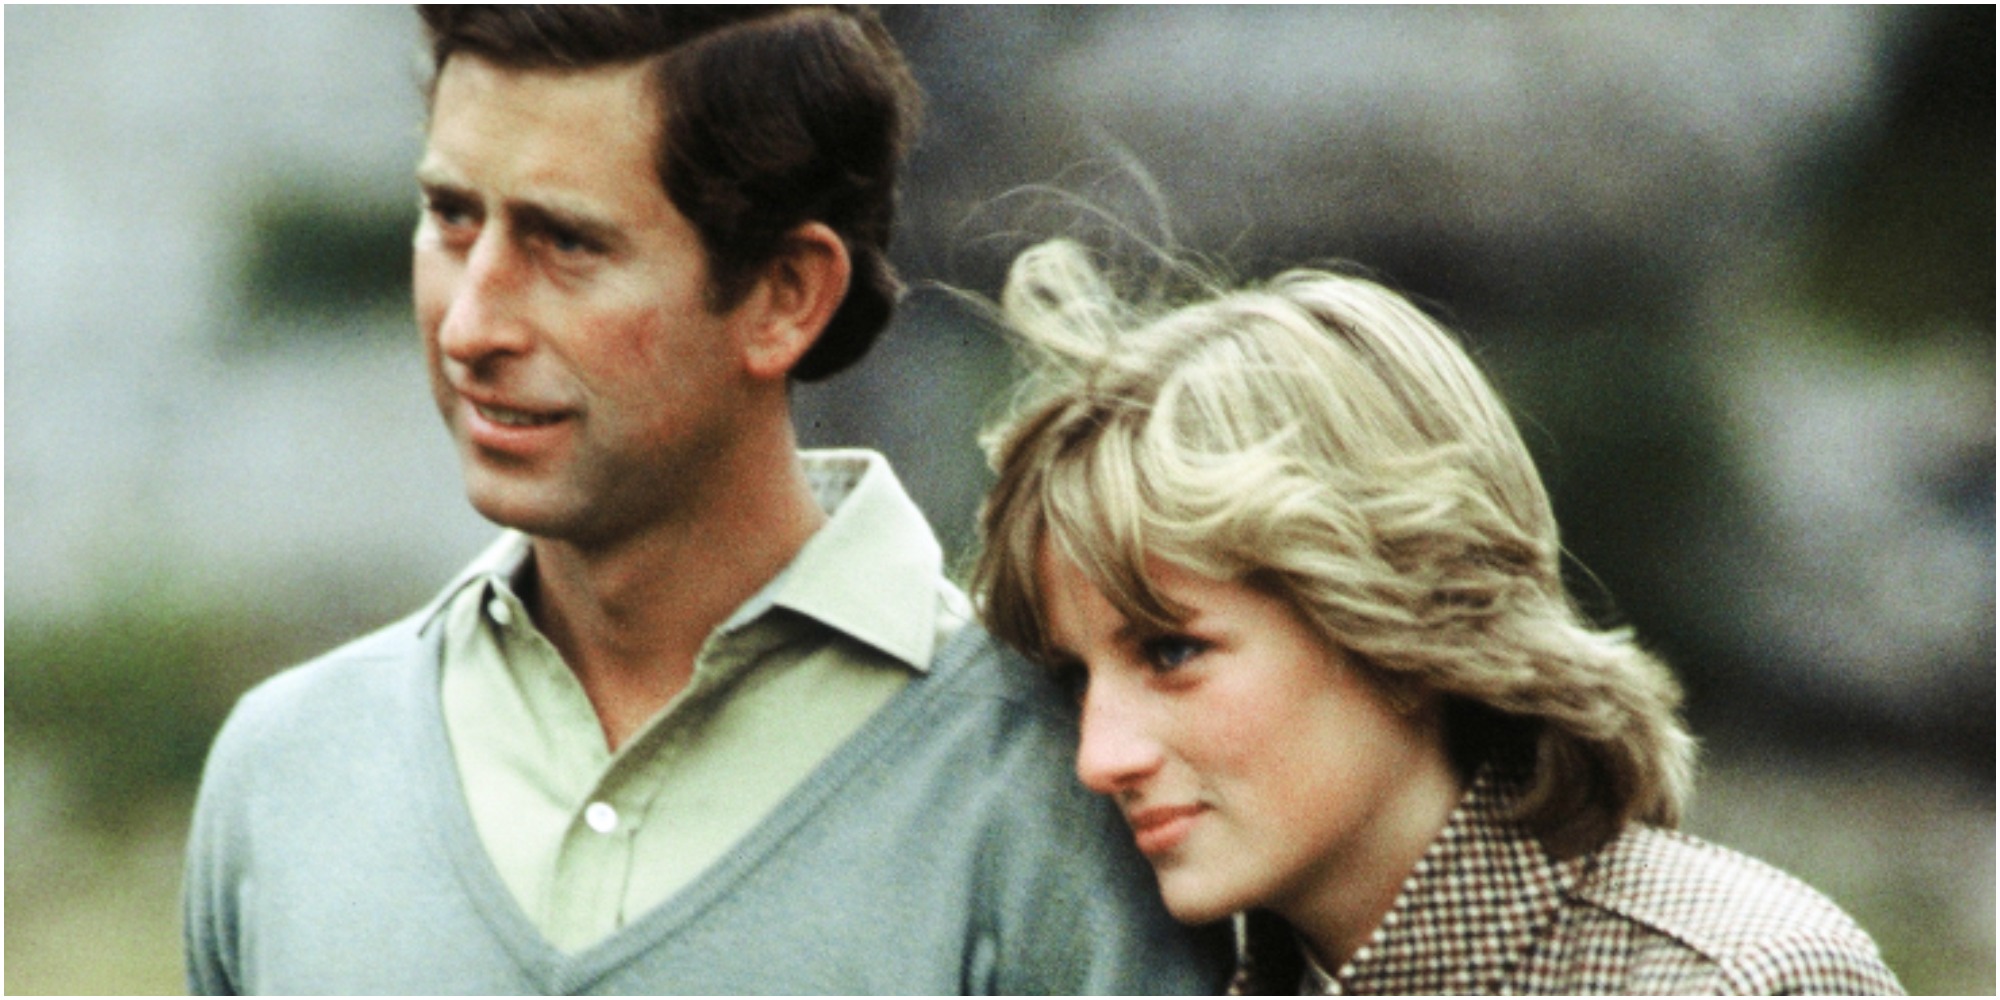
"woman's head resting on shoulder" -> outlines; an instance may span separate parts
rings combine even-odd
[[[1190,579],[1236,585],[1279,604],[1390,707],[1438,712],[1451,758],[1463,774],[1487,760],[1525,768],[1530,782],[1520,817],[1559,856],[1594,848],[1630,821],[1677,824],[1692,775],[1692,743],[1678,719],[1679,689],[1668,670],[1623,632],[1596,629],[1581,616],[1562,584],[1558,530],[1539,474],[1504,404],[1455,338],[1404,298],[1366,279],[1310,269],[1176,303],[1125,301],[1080,245],[1060,240],[1035,246],[1015,260],[1000,306],[1031,367],[1008,412],[982,438],[998,480],[979,516],[982,546],[970,581],[984,620],[1004,640],[1045,663],[1075,662],[1051,637],[1053,589],[1073,593],[1044,562],[1067,567],[1137,632],[1176,637],[1195,610],[1174,599]]]

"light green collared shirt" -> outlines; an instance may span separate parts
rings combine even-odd
[[[931,530],[882,457],[869,451],[805,452],[806,472],[829,519],[781,572],[708,637],[697,657],[692,682],[614,754],[581,685],[528,615],[519,584],[532,571],[528,538],[509,531],[449,587],[435,614],[443,624],[442,709],[470,811],[489,855],[523,911],[559,948],[579,952],[660,903],[712,865],[917,672],[927,672],[934,651],[971,616],[965,598],[942,575],[942,553]]]

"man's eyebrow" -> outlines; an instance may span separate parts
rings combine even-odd
[[[463,190],[464,185],[445,169],[431,161],[427,160],[417,166],[415,173],[415,179],[419,187],[427,191],[443,191],[454,192]]]
[[[626,245],[625,232],[616,224],[590,213],[559,205],[539,203],[531,201],[510,201],[505,206],[518,227],[526,231],[543,234],[561,233],[591,244],[603,250],[617,250]]]
[[[585,207],[564,203],[559,199],[551,198],[546,200],[510,199],[502,207],[517,227],[527,232],[544,235],[558,233],[587,242],[606,250],[622,249],[629,242],[623,229],[612,221]],[[460,181],[448,170],[426,161],[415,170],[416,182],[427,194],[471,198],[476,197],[469,185]]]

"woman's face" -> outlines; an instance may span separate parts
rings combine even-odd
[[[1086,786],[1117,801],[1156,872],[1166,906],[1180,921],[1201,924],[1253,906],[1269,908],[1304,928],[1324,921],[1326,907],[1351,907],[1355,891],[1372,900],[1388,886],[1384,909],[1457,800],[1456,787],[1433,711],[1398,712],[1357,670],[1346,653],[1324,641],[1287,603],[1243,585],[1207,578],[1156,560],[1146,570],[1162,595],[1192,612],[1172,633],[1157,633],[1121,615],[1069,560],[1045,545],[1037,568],[1048,607],[1048,632],[1061,658],[1085,672],[1077,772]]]

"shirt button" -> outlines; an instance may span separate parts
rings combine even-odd
[[[496,623],[504,628],[512,624],[513,616],[511,609],[502,599],[496,597],[489,602],[488,608],[489,614]]]
[[[585,823],[593,830],[601,834],[609,834],[617,828],[619,818],[616,809],[606,802],[593,802],[586,807],[584,814]]]

